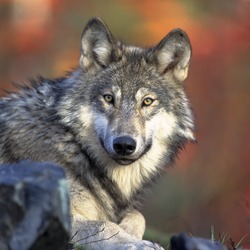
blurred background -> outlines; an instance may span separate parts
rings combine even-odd
[[[58,77],[78,65],[81,32],[90,17],[99,16],[104,19],[115,36],[125,42],[148,46],[156,44],[173,28],[180,27],[188,33],[193,47],[193,57],[189,76],[186,82],[186,88],[195,113],[197,127],[196,136],[198,145],[188,145],[181,154],[174,167],[169,167],[166,175],[148,196],[143,211],[146,217],[148,228],[161,234],[172,235],[179,232],[185,231],[197,236],[210,237],[211,226],[214,226],[216,238],[227,232],[236,243],[246,234],[250,232],[250,88],[250,0],[146,0],[142,1],[138,0],[77,0],[73,1],[59,0],[0,0],[0,95],[6,95],[2,89],[13,90],[12,82],[25,83],[28,79],[40,74],[46,77]],[[250,234],[242,241],[245,247],[250,246]]]

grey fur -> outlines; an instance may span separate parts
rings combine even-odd
[[[15,162],[25,159],[31,159],[35,161],[52,161],[58,163],[65,169],[70,187],[73,228],[76,232],[80,222],[84,229],[84,224],[89,220],[99,221],[98,225],[104,221],[119,224],[127,232],[138,238],[142,238],[145,226],[144,218],[137,210],[144,192],[164,171],[169,164],[173,164],[175,156],[188,140],[194,140],[192,131],[194,126],[192,113],[184,90],[183,81],[187,76],[191,53],[191,48],[189,40],[185,32],[179,29],[171,31],[157,46],[150,48],[144,48],[125,45],[121,42],[117,42],[101,19],[93,18],[88,23],[83,32],[81,46],[80,67],[64,78],[51,80],[40,77],[30,88],[24,87],[18,93],[14,93],[0,100],[0,162]],[[134,228],[132,224],[138,222],[138,227]],[[119,141],[115,148],[114,140]]]

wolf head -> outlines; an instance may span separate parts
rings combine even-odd
[[[83,93],[79,101],[83,103],[80,117],[82,132],[85,141],[89,139],[89,149],[91,154],[99,153],[102,162],[112,162],[121,165],[130,165],[138,161],[145,161],[157,164],[169,164],[177,150],[188,140],[193,140],[193,117],[184,90],[183,82],[187,77],[191,54],[191,47],[188,37],[185,32],[179,29],[173,30],[154,47],[150,48],[144,48],[125,45],[115,39],[104,22],[97,17],[89,21],[83,32],[81,43],[80,68],[81,72],[78,80],[79,84],[78,93]],[[93,138],[98,138],[95,142]]]

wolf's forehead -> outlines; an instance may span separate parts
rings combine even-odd
[[[147,63],[146,62],[148,59],[148,49],[134,46],[124,46],[121,53],[122,53],[121,62],[125,68],[126,67],[128,67],[126,68],[132,70],[137,70],[141,68],[148,67]]]
[[[135,97],[138,101],[139,100],[148,95],[150,95],[152,97],[156,97],[157,93],[152,89],[146,87],[142,87],[138,89],[135,95]]]
[[[119,99],[122,95],[122,91],[120,87],[118,86],[113,85],[111,88],[112,92],[115,93],[115,94]]]
[[[137,85],[142,85],[146,84],[155,80],[155,76],[154,71],[151,65],[147,65],[144,58],[136,58],[134,59],[121,61],[121,62],[113,67],[111,72],[111,76],[112,80],[113,80],[124,87],[129,86],[132,88],[137,87]]]
[[[116,98],[121,99],[133,99],[140,100],[147,95],[154,96],[158,95],[151,89],[146,87],[142,87],[134,89],[135,90],[130,89],[122,88],[118,86],[112,86],[112,92],[115,94]]]

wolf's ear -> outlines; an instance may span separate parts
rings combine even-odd
[[[191,47],[189,39],[187,35],[183,30],[179,29],[174,29],[155,47],[153,48],[152,52],[155,64],[160,74],[167,76],[172,73],[175,78],[180,81],[185,80],[188,74],[188,70],[190,62],[191,56]]]
[[[106,67],[113,61],[117,60],[118,55],[118,51],[115,39],[109,30],[106,24],[99,18],[90,19],[85,28],[82,35],[81,46],[80,66],[87,72],[91,73],[95,73],[100,70]]]

